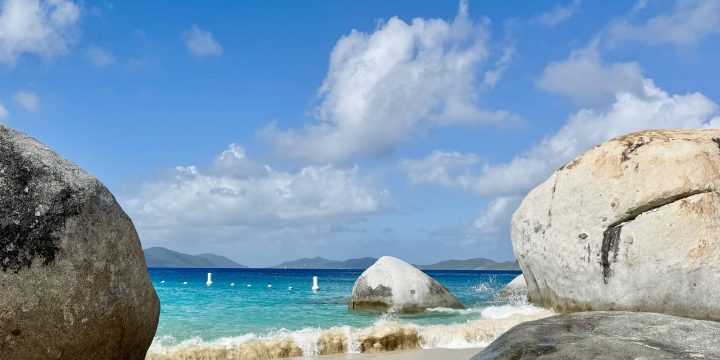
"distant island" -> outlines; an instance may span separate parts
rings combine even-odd
[[[291,261],[284,262],[280,264],[273,266],[273,268],[311,269],[365,269],[373,265],[378,258],[369,257],[350,259],[342,261],[331,260],[320,257],[313,258],[303,258]]]
[[[319,257],[313,258],[304,258],[292,261],[285,262],[273,267],[274,268],[313,269],[365,269],[371,266],[377,259],[372,257],[359,258],[340,261],[331,260]],[[447,260],[428,265],[418,265],[414,264],[415,267],[425,270],[519,270],[518,263],[511,261],[498,262],[493,260],[482,258],[474,258],[476,259],[458,260]]]
[[[246,268],[246,266],[237,263],[223,256],[212,254],[207,254],[191,255],[178,252],[162,247],[152,247],[143,249],[146,262],[148,267],[169,268]]]
[[[197,268],[247,268],[242,265],[223,256],[212,254],[189,255],[161,247],[144,248],[145,257],[148,267]],[[274,268],[301,269],[357,269],[364,270],[371,266],[378,259],[373,257],[356,258],[340,261],[316,257],[314,258],[303,258],[286,262],[270,267]],[[498,261],[482,258],[463,260],[447,260],[428,265],[413,265],[424,270],[519,270],[517,262],[509,261]]]

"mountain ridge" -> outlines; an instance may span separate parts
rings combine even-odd
[[[179,252],[162,247],[151,247],[143,249],[145,260],[148,267],[161,268],[246,268],[246,266],[242,265],[223,256],[212,254],[207,254],[191,255]]]
[[[186,254],[162,247],[150,247],[143,250],[148,267],[197,268],[248,268],[223,256],[209,253],[194,255]],[[371,266],[378,259],[373,257],[354,258],[343,260],[331,260],[318,256],[311,258],[302,258],[283,262],[269,268],[306,269],[349,269],[364,270]],[[520,270],[516,261],[499,261],[483,258],[474,258],[464,260],[454,259],[444,260],[436,263],[425,265],[412,265],[423,270]]]

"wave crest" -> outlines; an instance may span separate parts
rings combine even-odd
[[[165,345],[175,343],[171,337],[163,337],[155,339],[146,360],[225,360],[229,359],[248,360],[265,360],[301,356],[369,352],[381,352],[398,350],[444,348],[461,348],[484,347],[510,328],[522,322],[534,320],[553,315],[553,312],[527,304],[522,306],[511,305],[495,306],[473,310],[482,314],[480,319],[456,324],[420,326],[416,324],[400,322],[394,316],[383,316],[373,325],[365,328],[335,327],[325,330],[314,328],[307,328],[295,331],[279,330],[262,337],[250,334],[207,341],[197,338],[190,339],[175,345]],[[436,309],[433,311],[450,311],[453,309]]]

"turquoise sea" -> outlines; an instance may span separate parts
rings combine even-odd
[[[421,329],[438,325],[466,324],[481,319],[498,319],[516,314],[531,314],[540,310],[522,302],[496,301],[497,291],[518,275],[520,271],[425,271],[432,277],[444,285],[466,306],[468,310],[434,309],[424,314],[401,316],[390,314],[375,314],[349,311],[347,303],[353,285],[362,270],[254,269],[184,269],[150,268],[150,274],[161,303],[160,323],[150,352],[165,352],[177,347],[200,346],[238,346],[247,341],[261,339],[292,338],[303,347],[306,354],[313,354],[312,345],[320,332],[333,328],[341,328],[349,334],[371,328],[381,322],[391,322],[415,327]],[[450,336],[446,341],[426,346],[469,347],[479,345],[470,339],[465,343]],[[318,276],[320,291],[314,293],[311,289],[313,276]],[[212,273],[212,285],[206,285],[208,271]]]

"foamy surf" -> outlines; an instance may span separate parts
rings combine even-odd
[[[249,360],[263,360],[303,356],[419,349],[450,348],[454,349],[484,347],[510,328],[522,322],[540,319],[554,314],[550,311],[525,303],[464,310],[442,309],[431,309],[436,312],[453,311],[471,311],[480,313],[480,318],[463,323],[440,325],[419,325],[409,322],[403,322],[391,315],[383,316],[371,326],[363,328],[356,328],[345,326],[327,329],[309,328],[294,331],[284,330],[273,331],[263,335],[249,334],[206,341],[200,338],[193,338],[179,342],[169,336],[159,337],[154,340],[146,360],[224,360],[228,359]]]

